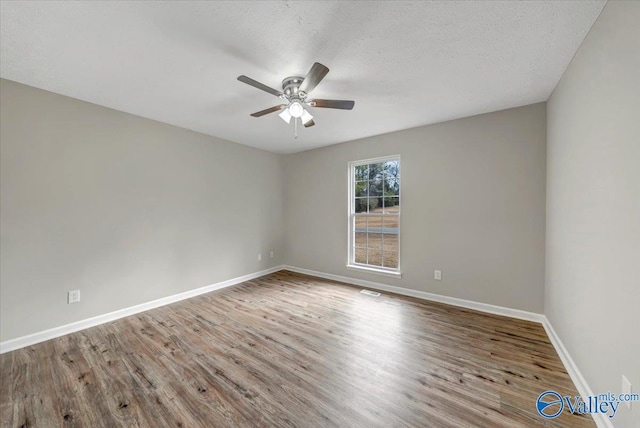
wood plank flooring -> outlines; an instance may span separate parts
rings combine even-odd
[[[3,427],[255,427],[384,427],[415,426],[440,427],[595,426],[591,418],[563,413],[557,420],[545,421],[535,411],[535,400],[540,393],[551,388],[565,395],[578,395],[541,325],[391,294],[373,297],[359,293],[360,288],[284,271],[261,278],[75,333],[0,356],[0,419]]]

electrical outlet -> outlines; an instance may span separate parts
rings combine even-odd
[[[631,394],[632,392],[632,386],[629,380],[623,375],[622,376],[622,393],[625,394]],[[631,405],[632,405],[631,401],[626,401],[625,403],[628,409],[631,409]]]
[[[442,278],[442,271],[440,270],[435,270],[434,273],[434,279],[437,280],[441,280]]]
[[[262,254],[260,254],[262,253],[258,254],[257,259],[259,261],[263,260],[262,259]]]
[[[269,252],[269,257],[272,259],[274,256],[274,252],[272,251]]]
[[[74,290],[68,292],[68,304],[76,303],[80,302],[80,290]]]

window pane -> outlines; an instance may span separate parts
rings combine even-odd
[[[367,250],[363,248],[356,248],[355,251],[355,255],[354,259],[355,263],[367,264]]]
[[[380,250],[382,249],[382,234],[380,233],[368,233],[367,236],[367,247],[371,249],[375,249]]]
[[[383,248],[381,248],[385,251],[392,251],[397,252],[398,248],[398,235],[393,233],[384,233],[383,236]]]
[[[367,239],[366,232],[358,232],[356,228],[355,239],[355,247],[359,247],[363,248],[367,246]]]
[[[381,233],[382,223],[382,217],[374,216],[372,217],[368,217],[368,221],[367,225],[368,231],[372,232]]]
[[[392,196],[399,196],[399,182],[396,178],[392,178],[390,179],[386,179],[384,182],[383,191],[384,189],[384,195],[385,197]]]
[[[356,182],[357,181],[368,180],[368,169],[369,171],[368,165],[358,165],[360,166],[355,166],[354,173]]]
[[[382,252],[378,250],[369,250],[368,255],[367,263],[370,265],[378,266],[382,266]]]
[[[399,222],[399,217],[397,216],[386,216],[384,217],[383,218],[383,227],[385,230],[384,234],[385,233],[393,233],[397,234],[399,231],[398,232]]]
[[[381,196],[383,195],[383,180],[372,180],[368,182],[369,195],[370,197]]]
[[[357,216],[356,214],[355,219],[355,232],[365,232],[367,227],[367,217],[365,216]]]
[[[398,197],[386,197],[388,198],[384,198],[384,213],[399,213],[399,208],[400,202]]]
[[[397,160],[392,160],[394,161],[389,161],[385,162],[383,168],[385,177],[388,178],[399,178],[399,161]]]
[[[382,197],[370,197],[369,196],[368,201],[369,212],[374,213],[379,212],[377,213],[381,213],[383,209],[383,202]]]
[[[397,253],[395,252],[385,252],[387,251],[383,252],[383,266],[386,267],[393,268],[397,268],[398,266],[398,260]]]
[[[368,182],[366,181],[356,181],[355,184],[355,197],[364,197],[368,196]]]
[[[355,198],[354,207],[355,213],[366,213],[367,211],[368,198]]]
[[[369,167],[368,174],[369,180],[373,181],[377,180],[381,181],[383,177],[384,169],[384,163],[374,163],[376,164],[371,164],[367,167]]]

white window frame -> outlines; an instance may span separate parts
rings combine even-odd
[[[400,155],[387,156],[362,160],[354,161],[348,163],[348,245],[348,258],[346,267],[350,269],[399,278],[401,275],[401,241],[402,187],[402,164]],[[400,186],[398,195],[400,203],[398,214],[383,214],[385,213],[365,214],[359,213],[358,216],[384,217],[398,217],[398,263],[397,268],[388,268],[380,266],[374,266],[355,262],[355,236],[354,232],[356,215],[355,210],[355,167],[375,163],[382,163],[391,160],[398,160],[400,167]]]

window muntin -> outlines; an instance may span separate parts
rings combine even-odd
[[[399,272],[400,258],[400,162],[399,155],[350,163],[349,202],[350,207],[349,224],[349,266],[368,268],[393,272]]]

